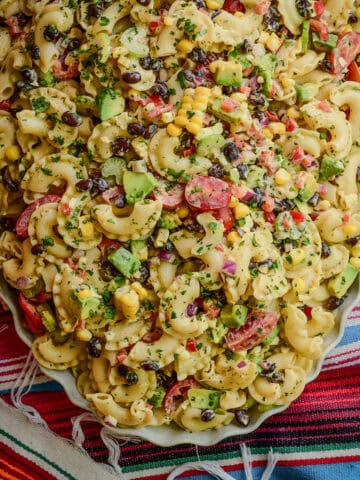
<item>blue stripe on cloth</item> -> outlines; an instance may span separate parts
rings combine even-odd
[[[51,392],[62,391],[63,389],[61,385],[55,381],[51,381],[39,384],[34,384],[31,389],[31,392]],[[10,393],[10,389],[6,389],[8,390],[0,390],[1,395]]]
[[[356,325],[358,326],[350,326],[346,328],[342,339],[338,345],[339,346],[343,346],[351,343],[360,341],[360,325]]]
[[[348,480],[360,480],[360,462],[346,462],[346,463],[323,465],[310,465],[298,467],[277,466],[271,476],[271,480],[338,480],[341,478]],[[199,475],[194,475],[183,477],[187,480],[212,480],[215,478],[207,474],[203,474],[199,473]],[[264,471],[264,467],[256,467],[252,469],[253,480],[260,480]],[[245,475],[243,470],[228,472],[235,480],[245,480]]]

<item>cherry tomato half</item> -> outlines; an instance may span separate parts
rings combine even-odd
[[[232,228],[234,224],[234,217],[232,211],[229,207],[225,207],[218,210],[216,210],[210,213],[219,221],[223,223],[224,228],[224,232],[225,234],[229,232]]]
[[[34,334],[39,335],[45,332],[46,330],[42,322],[40,314],[37,311],[34,305],[28,300],[25,297],[20,291],[18,294],[18,301],[21,308],[24,314],[26,324],[30,331]]]
[[[166,394],[164,404],[166,413],[170,413],[175,410],[174,397],[180,396],[184,396],[190,388],[197,387],[198,383],[191,377],[189,377],[184,380],[176,382],[168,391]]]
[[[219,210],[228,206],[231,199],[231,192],[228,184],[221,180],[213,177],[205,176],[196,176],[185,186],[185,199],[190,206],[201,211],[215,210]]]
[[[164,180],[157,178],[158,184],[154,191],[154,195],[155,199],[159,200],[163,203],[163,208],[168,209],[174,209],[178,207],[185,199],[184,194],[184,185],[180,184],[176,184],[173,186]]]
[[[351,81],[360,82],[360,69],[356,62],[354,61],[353,61],[349,64],[348,69],[348,71],[345,77],[346,80]]]
[[[329,57],[332,67],[332,73],[339,74],[343,72],[357,56],[360,50],[360,35],[355,32],[349,32],[342,36],[339,37],[336,48],[331,52]]]
[[[230,350],[234,351],[247,350],[261,343],[271,332],[278,322],[278,315],[272,312],[258,311],[253,311],[248,315],[246,323],[242,327],[236,328],[231,328],[225,336],[227,344]]]
[[[21,214],[18,219],[16,223],[15,229],[17,234],[22,237],[28,237],[28,228],[30,219],[37,207],[47,203],[58,203],[61,199],[61,197],[57,195],[46,195],[40,198],[29,205]]]
[[[225,0],[224,4],[222,8],[226,11],[233,14],[237,12],[245,13],[245,8],[241,1],[237,0]]]

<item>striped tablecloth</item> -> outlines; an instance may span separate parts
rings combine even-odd
[[[75,438],[78,444],[83,440],[84,453],[63,439],[72,440],[72,418],[85,413],[70,403],[60,386],[43,375],[37,370],[33,370],[34,380],[31,390],[21,399],[19,395],[12,398],[19,406],[19,402],[36,409],[28,409],[32,416],[36,410],[35,419],[48,425],[49,432],[43,427],[29,422],[23,414],[9,407],[12,403],[10,390],[20,375],[28,355],[28,349],[16,336],[10,315],[4,314],[0,317],[0,480],[37,480],[44,479],[105,480],[113,478],[159,480],[165,479],[174,468],[187,462],[199,465],[199,461],[213,461],[236,479],[244,479],[243,461],[240,452],[240,447],[244,442],[252,451],[252,478],[250,472],[246,472],[246,479],[259,480],[262,474],[270,447],[278,454],[278,462],[271,478],[278,480],[340,480],[340,475],[347,480],[360,480],[360,304],[348,318],[346,332],[340,344],[327,358],[322,372],[316,381],[307,386],[302,396],[285,412],[269,419],[254,433],[245,437],[232,437],[212,447],[198,447],[183,445],[172,448],[160,448],[148,443],[120,443],[120,449],[114,448],[115,442],[104,438],[110,450],[110,460],[118,465],[116,475],[112,469],[106,469],[109,451],[102,441],[99,424],[91,421],[81,421],[82,431],[77,431]],[[197,480],[207,480],[214,477],[193,468],[177,478],[193,478]],[[24,383],[31,381],[30,376]]]

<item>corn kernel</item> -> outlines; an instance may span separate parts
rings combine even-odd
[[[241,17],[245,14],[242,12],[238,11],[234,13],[234,16],[237,17]]]
[[[295,248],[297,249],[293,249],[290,253],[290,257],[291,259],[290,263],[295,266],[299,264],[303,261],[305,257],[305,253],[303,249],[301,248]]]
[[[280,48],[281,44],[281,40],[273,31],[266,42],[266,46],[270,51],[274,53],[275,52]]]
[[[354,267],[358,269],[360,269],[360,258],[351,257],[350,260],[350,264]]]
[[[200,86],[195,88],[195,96],[202,95],[206,95],[204,96],[209,97],[211,92],[211,89],[207,87],[204,87]]]
[[[133,99],[139,95],[140,93],[141,92],[137,90],[132,88],[133,89],[131,89],[126,93],[128,94],[128,98]]]
[[[238,232],[233,231],[229,233],[226,238],[227,238],[227,241],[232,244],[236,243],[240,238],[241,238]]]
[[[259,43],[263,44],[267,43],[266,42],[269,38],[270,34],[268,32],[264,31],[262,31],[258,40]]]
[[[183,95],[183,96],[181,101],[183,105],[184,104],[188,102],[191,104],[193,100],[193,97],[190,95],[187,94]]]
[[[15,161],[19,160],[21,156],[21,152],[19,147],[16,145],[12,145],[14,146],[10,146],[5,149],[5,154],[6,158],[10,161]]]
[[[342,226],[343,230],[343,231],[347,236],[351,237],[355,236],[358,232],[358,226],[352,223],[348,223]]]
[[[286,88],[286,87],[290,87],[295,85],[295,80],[294,80],[290,78],[284,78],[281,80],[282,86]]]
[[[204,94],[198,94],[194,96],[194,102],[198,102],[205,103],[207,104],[209,100],[209,96],[208,96]]]
[[[282,168],[280,168],[276,173],[274,177],[275,183],[278,185],[285,185],[290,181],[291,177],[291,176],[289,172]]]
[[[169,125],[168,123],[166,130],[169,136],[175,137],[179,137],[180,136],[182,132],[182,128],[172,123],[170,123]]]
[[[287,111],[288,118],[289,117],[293,119],[297,119],[300,118],[301,114],[300,113],[296,108],[292,107],[290,107]]]
[[[86,288],[81,290],[77,293],[78,298],[82,299],[91,298],[93,295],[92,291],[90,289]]]
[[[293,289],[298,293],[304,292],[306,287],[305,284],[304,280],[301,278],[295,278],[292,283]]]
[[[249,216],[250,211],[249,207],[245,204],[243,203],[239,203],[234,209],[234,215],[236,219],[240,219],[246,217],[248,214]]]
[[[268,127],[273,134],[276,135],[278,134],[279,135],[285,134],[286,130],[286,128],[284,124],[280,122],[271,122]]]
[[[188,123],[188,119],[185,117],[187,116],[179,115],[175,117],[174,122],[177,126],[183,127],[184,126]]]
[[[202,111],[205,111],[207,107],[207,102],[202,102],[195,100],[192,105],[192,110],[204,112]]]
[[[234,196],[232,196],[231,199],[229,206],[230,208],[234,208],[239,204],[239,200]]]
[[[132,282],[131,288],[138,294],[140,301],[141,301],[145,300],[148,296],[148,293],[146,289],[138,282],[134,282],[133,284]]]
[[[331,206],[330,202],[327,200],[322,200],[318,203],[317,208],[319,210],[328,210]]]
[[[167,16],[166,15],[163,19],[164,25],[168,26],[172,26],[174,24],[175,20],[174,18]]]
[[[208,9],[213,10],[218,10],[222,8],[223,4],[223,2],[222,1],[214,0],[206,0],[206,5]]]
[[[180,207],[176,212],[179,218],[182,219],[186,218],[189,214],[190,213],[190,209],[186,206],[182,206],[184,207]]]
[[[360,19],[360,7],[358,7],[355,12],[356,16]]]
[[[347,24],[349,25],[346,25],[342,31],[342,34],[351,32],[352,30],[352,29],[351,25]]]
[[[194,135],[196,135],[200,132],[202,127],[192,122],[191,122],[187,125],[186,129],[191,133]]]
[[[76,335],[79,340],[82,341],[86,342],[90,341],[92,337],[92,333],[87,329],[83,328],[76,330]]]
[[[182,39],[177,45],[177,49],[182,52],[184,53],[188,53],[191,52],[194,47],[194,44],[190,41],[186,39]]]
[[[274,135],[269,128],[264,128],[263,131],[264,136],[268,139],[272,140],[274,136]]]
[[[356,245],[351,248],[351,253],[353,257],[360,257],[360,245]]]
[[[91,238],[94,234],[94,226],[91,220],[90,215],[85,215],[81,217],[80,216],[79,228],[83,237],[86,238]]]

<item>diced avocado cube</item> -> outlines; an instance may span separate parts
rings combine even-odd
[[[247,410],[254,406],[256,402],[254,398],[249,395],[245,403],[241,407],[241,409],[246,410]]]
[[[230,181],[236,184],[239,184],[240,182],[240,177],[239,170],[235,167],[234,167],[230,169],[229,174]]]
[[[320,170],[320,175],[322,179],[327,180],[332,177],[341,174],[344,170],[344,164],[339,160],[334,158],[327,155],[324,155],[321,161]]]
[[[154,392],[152,397],[148,400],[149,403],[156,408],[161,406],[163,402],[164,398],[166,394],[166,390],[162,387],[158,387]]]
[[[215,410],[219,407],[221,392],[219,391],[200,388],[191,388],[188,392],[188,398],[190,402],[191,407],[195,408],[204,409],[211,409]]]
[[[160,218],[159,221],[159,226],[166,229],[171,230],[181,225],[182,223],[178,215],[174,212],[165,212],[163,213],[162,213]]]
[[[124,111],[125,105],[125,100],[119,91],[118,92],[111,88],[105,88],[96,96],[96,104],[99,114],[101,121],[104,121],[114,117],[120,114]]]
[[[47,331],[52,332],[57,329],[57,323],[56,319],[49,306],[45,304],[40,304],[37,308],[38,313],[40,314],[41,320]]]
[[[304,20],[303,26],[301,40],[302,50],[301,48],[302,53],[306,53],[308,48],[309,43],[310,27],[310,23],[307,19],[305,22]]]
[[[308,101],[312,99],[317,95],[319,90],[319,86],[317,84],[311,83],[303,83],[305,84],[295,86],[298,100],[304,102]]]
[[[102,165],[101,171],[103,177],[108,178],[114,176],[116,181],[117,185],[122,185],[123,181],[123,175],[126,168],[126,163],[124,159],[119,157],[111,157],[106,160]]]
[[[80,319],[83,320],[91,318],[96,314],[99,307],[101,298],[96,292],[91,289],[87,289],[85,290],[81,290],[77,292],[74,292],[76,298],[80,304]]]
[[[121,246],[120,248],[111,254],[108,258],[111,263],[126,277],[129,277],[138,271],[141,265],[140,261],[130,252]]]
[[[343,271],[337,275],[328,282],[328,289],[331,295],[337,298],[342,298],[346,293],[352,285],[356,279],[359,272],[359,269],[348,263]]]
[[[314,175],[308,174],[306,178],[305,184],[303,189],[299,191],[299,197],[303,202],[307,202],[317,191],[318,187],[318,183],[313,176]]]
[[[263,85],[263,90],[266,95],[269,95],[273,85],[273,78],[274,72],[276,65],[276,56],[272,54],[266,54],[261,56],[256,59],[257,70],[264,80]]]
[[[335,34],[330,33],[329,36],[328,40],[324,40],[320,38],[319,34],[313,31],[312,35],[312,39],[314,47],[316,50],[327,51],[332,50],[336,47],[338,38],[339,37]]]
[[[225,121],[232,123],[236,123],[241,122],[244,117],[243,111],[239,108],[234,108],[234,110],[230,112],[223,109],[221,105],[224,100],[228,100],[230,98],[225,96],[223,98],[215,99],[210,107],[213,114],[217,117]]]
[[[228,304],[223,308],[221,312],[220,319],[227,327],[232,328],[240,327],[245,323],[247,315],[248,309],[245,305],[232,305]]]
[[[233,58],[239,63],[242,65],[242,69],[243,71],[247,69],[252,68],[252,63],[250,59],[248,54],[239,53],[239,52],[235,47],[235,49],[230,52],[229,52],[228,56],[229,58]]]
[[[220,134],[214,134],[207,136],[200,139],[197,146],[197,151],[198,155],[203,156],[207,156],[211,153],[216,149],[221,148],[225,143],[225,138]]]
[[[157,184],[156,180],[152,174],[148,172],[134,172],[126,170],[123,174],[123,184],[126,196],[127,203],[135,203],[145,198],[154,189]]]
[[[220,321],[215,329],[211,329],[210,334],[212,340],[215,344],[219,344],[223,341],[225,336],[228,331],[228,327],[227,327],[221,322]]]
[[[148,249],[147,242],[144,240],[131,240],[130,242],[130,246],[132,254],[140,261],[144,261],[148,259]]]
[[[242,66],[240,63],[236,63],[231,61],[217,61],[217,70],[215,76],[215,80],[218,85],[238,87],[242,86]]]
[[[270,333],[263,341],[263,345],[267,346],[271,345],[271,344],[278,334],[279,334],[280,330],[280,326],[278,325],[276,325],[272,331]]]

